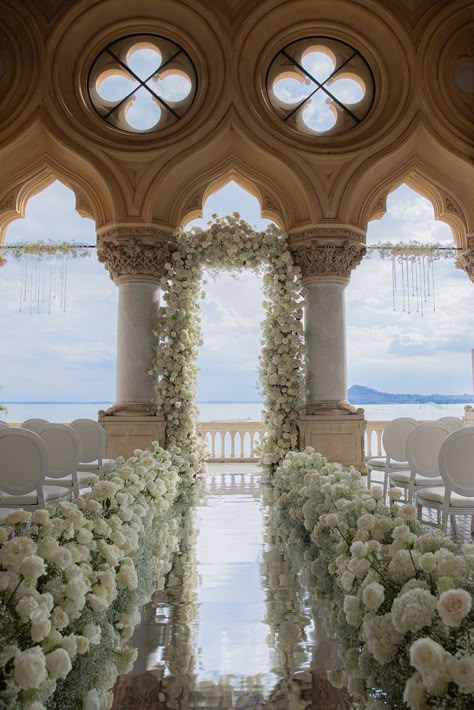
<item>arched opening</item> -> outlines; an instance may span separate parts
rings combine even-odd
[[[258,361],[261,344],[261,323],[264,317],[261,276],[250,269],[237,272],[207,270],[204,277],[205,285],[205,295],[201,302],[202,330],[203,342],[199,355],[198,402],[201,421],[225,420],[248,420],[261,421],[261,396],[258,384]],[[236,212],[257,230],[265,229],[270,221],[261,217],[261,208],[256,198],[234,181],[230,181],[210,194],[203,204],[203,218],[192,220],[186,224],[186,230],[196,227],[206,228],[213,215],[222,216]]]
[[[90,249],[88,257],[62,259],[59,255],[46,260],[32,256],[13,259],[6,247],[3,252],[6,260],[0,274],[0,330],[13,336],[5,338],[1,381],[1,398],[8,406],[8,421],[21,421],[35,416],[54,421],[68,421],[83,416],[95,418],[103,403],[113,401],[115,372],[117,293],[103,266],[96,259],[94,248]],[[96,244],[95,222],[78,214],[75,194],[61,183],[56,181],[34,196],[27,202],[24,219],[16,220],[7,228],[4,245],[38,242]]]
[[[367,420],[388,420],[400,416],[412,416],[417,419],[434,419],[447,414],[462,416],[464,412],[464,401],[450,402],[434,395],[457,395],[472,394],[471,348],[474,319],[472,304],[472,285],[464,272],[455,268],[453,258],[435,260],[433,274],[426,261],[426,273],[411,260],[400,265],[399,258],[366,258],[353,274],[347,292],[348,379],[350,385],[358,385],[378,391],[349,390],[350,401],[365,407]],[[367,234],[368,255],[375,244],[385,242],[405,244],[414,241],[426,246],[453,247],[453,233],[448,225],[436,219],[432,203],[405,183],[388,195],[386,214],[376,221],[370,222]],[[419,394],[426,398],[414,398],[413,404],[407,403],[405,394]],[[398,395],[389,399],[379,393]]]

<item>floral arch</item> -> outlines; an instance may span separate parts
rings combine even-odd
[[[204,268],[237,271],[248,269],[264,273],[263,281],[265,317],[262,330],[262,348],[260,358],[260,375],[263,398],[263,420],[268,433],[262,444],[260,454],[263,465],[274,468],[288,451],[298,448],[298,422],[303,400],[303,311],[299,268],[294,265],[285,233],[273,225],[259,233],[235,214],[214,220],[206,230],[195,228],[187,232],[181,229],[176,232],[176,249],[165,266],[166,272],[161,283],[165,305],[160,310],[157,326],[154,331],[155,351],[151,372],[157,379],[155,387],[158,402],[166,421],[166,434],[168,445],[181,447],[188,454],[195,471],[202,467],[204,452],[196,431],[196,386],[198,369],[196,363],[201,337],[201,332],[198,301],[202,293],[202,274]]]

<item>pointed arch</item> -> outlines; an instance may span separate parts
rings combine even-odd
[[[24,217],[26,206],[30,198],[43,190],[57,179],[74,192],[76,199],[76,210],[82,216],[94,220],[97,228],[114,220],[117,210],[117,201],[114,202],[109,186],[97,167],[80,155],[60,144],[45,132],[40,125],[36,125],[17,141],[7,146],[0,154],[0,159],[4,165],[8,165],[11,169],[5,172],[0,182],[0,244],[3,240],[7,226],[14,220]]]
[[[343,208],[357,224],[365,228],[370,220],[380,218],[385,214],[387,195],[404,183],[429,200],[433,206],[435,219],[445,222],[452,230],[455,243],[462,248],[467,248],[467,235],[474,230],[474,204],[472,199],[470,186],[474,180],[474,170],[470,165],[448,151],[424,130],[418,130],[399,150],[375,159],[367,169],[360,168],[352,178],[347,190]]]
[[[304,179],[281,157],[266,151],[237,132],[233,126],[228,127],[201,149],[171,161],[150,179],[150,174],[136,193],[144,195],[140,203],[140,211],[146,221],[169,224],[177,226],[201,215],[204,200],[212,193],[233,179],[257,199],[261,207],[262,216],[273,220],[280,226],[287,229],[310,224],[320,217],[321,209],[319,201],[309,181]]]

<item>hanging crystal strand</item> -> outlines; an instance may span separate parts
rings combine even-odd
[[[414,256],[414,280],[415,284],[416,306],[416,312],[419,313],[419,294],[418,273],[418,257]]]
[[[411,298],[412,284],[410,284],[410,259],[407,255],[406,260],[406,266],[407,288],[407,311],[409,315],[411,312]]]
[[[68,257],[64,254],[63,260],[64,264],[63,273],[63,295],[62,299],[63,303],[63,312],[66,312],[66,307],[67,285],[68,263]]]
[[[433,309],[433,311],[436,311],[436,307],[435,286],[435,280],[434,259],[431,259],[431,269],[432,289]]]
[[[394,254],[392,254],[392,306],[394,312],[396,309],[396,258]]]
[[[400,258],[401,268],[402,291],[402,299],[403,311],[405,312],[406,308],[405,297],[405,285],[404,264],[404,258],[403,254]]]
[[[423,299],[425,303],[426,301],[426,274],[425,261],[425,257],[424,255],[420,258],[422,258],[422,279],[423,295]]]
[[[24,285],[25,273],[24,258],[21,258],[20,269],[20,295],[19,312],[22,312],[22,306],[23,296],[25,284]]]
[[[29,295],[29,311],[30,317],[32,314],[33,295],[34,291],[34,270],[33,265],[31,265],[30,274]]]
[[[52,297],[53,275],[53,270],[54,260],[52,256],[49,261],[50,266],[49,283],[49,291],[48,310],[48,314],[51,314]]]
[[[40,255],[36,255],[36,296],[37,314],[41,313],[40,312],[40,290],[41,272]]]

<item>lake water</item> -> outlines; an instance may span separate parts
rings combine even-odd
[[[9,413],[0,415],[3,420],[14,422],[21,422],[27,419],[36,417],[58,422],[68,422],[78,418],[97,418],[97,412],[101,409],[107,409],[112,403],[92,403],[88,402],[74,403],[6,403]],[[439,405],[435,404],[385,404],[383,405],[365,405],[366,418],[370,421],[381,420],[389,420],[403,416],[411,417],[422,420],[432,420],[444,416],[455,416],[462,417],[464,413],[464,404]],[[238,420],[258,421],[261,417],[261,403],[227,402],[199,404],[201,421]]]

